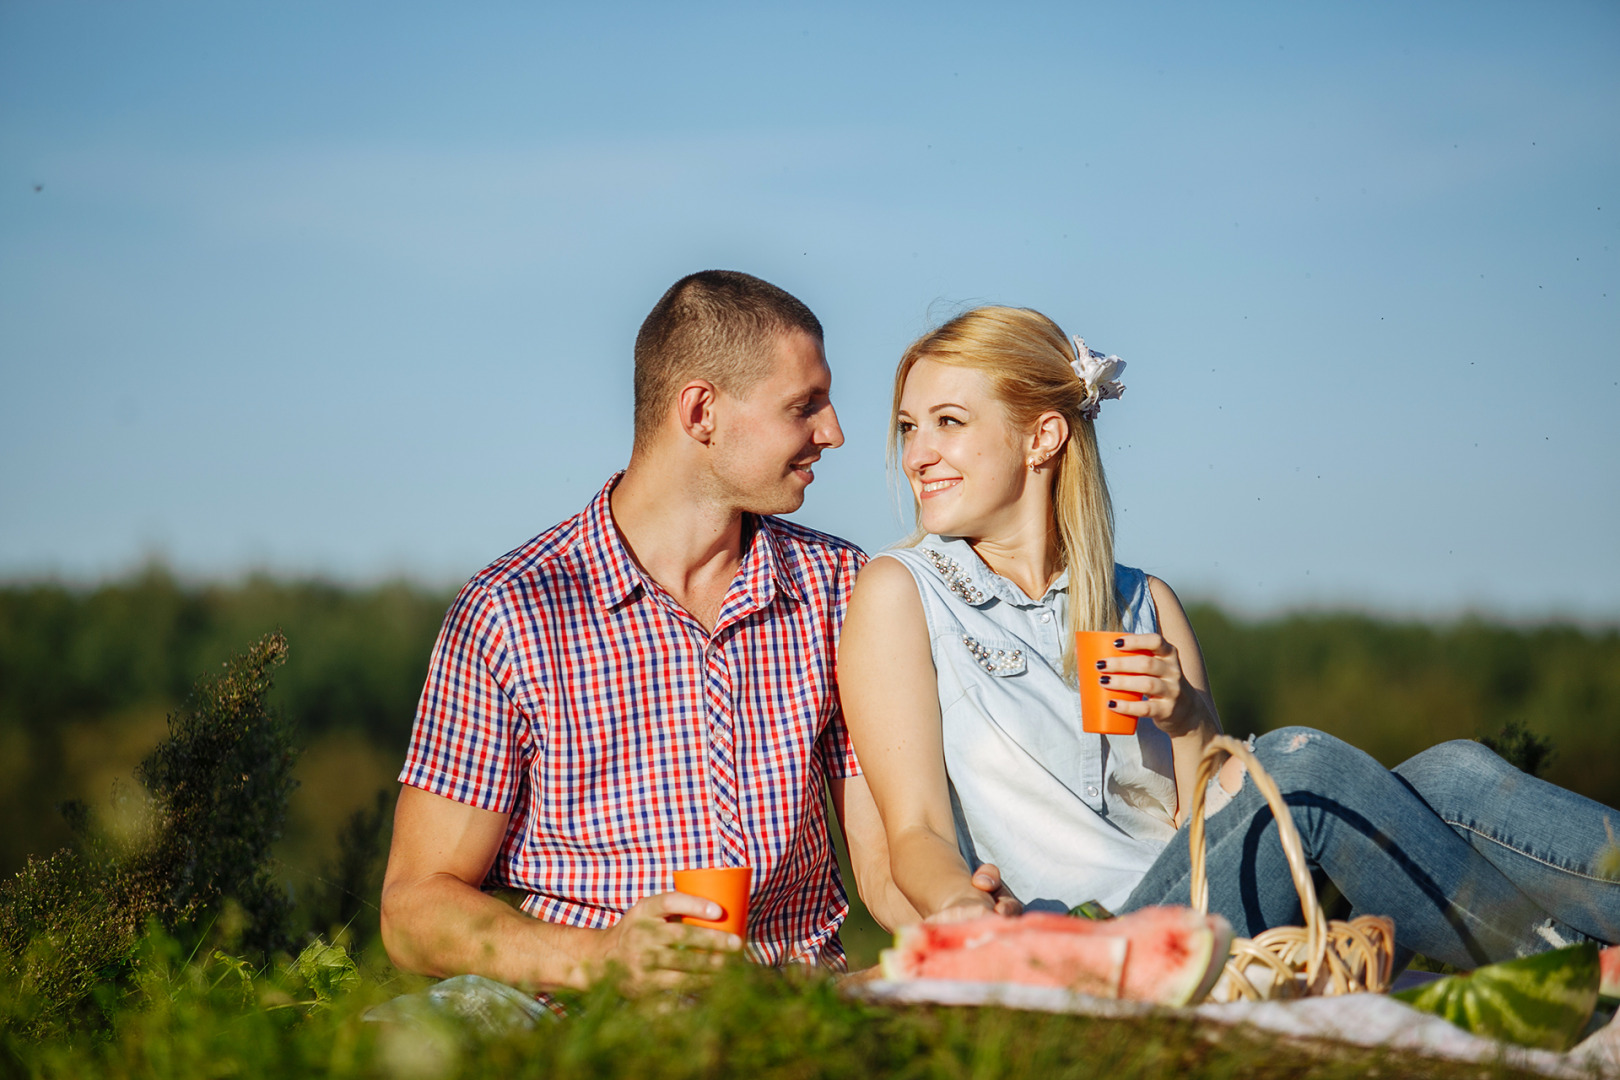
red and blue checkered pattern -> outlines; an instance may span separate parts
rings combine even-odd
[[[853,545],[776,518],[761,516],[711,635],[635,564],[613,524],[608,502],[617,475],[583,511],[495,562],[467,584],[451,607],[436,644],[401,782],[511,817],[506,840],[486,883],[526,890],[525,911],[548,921],[597,929],[612,925],[635,900],[672,889],[675,869],[751,864],[750,955],[764,963],[807,962],[842,969],[845,957],[836,932],[849,908],[829,840],[823,781],[860,772],[840,712],[834,676],[835,641],[863,554]]]

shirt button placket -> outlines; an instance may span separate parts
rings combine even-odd
[[[738,827],[737,814],[739,798],[736,763],[735,718],[732,706],[731,683],[725,650],[715,642],[705,649],[705,679],[706,717],[709,735],[709,770],[721,845],[728,865],[740,865],[747,862],[746,842]]]
[[[1100,795],[1103,782],[1103,771],[1106,759],[1109,752],[1106,736],[1098,734],[1082,733],[1080,738],[1084,740],[1096,740],[1097,753],[1091,754],[1082,754],[1083,763],[1081,779],[1084,793],[1083,801],[1093,810],[1102,814],[1106,813],[1103,801]],[[1080,710],[1078,693],[1074,698],[1076,724],[1080,724]]]
[[[1051,655],[1061,655],[1063,651],[1059,630],[1054,614],[1050,608],[1046,607],[1040,612],[1038,632],[1044,649]]]

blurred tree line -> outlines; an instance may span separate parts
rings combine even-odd
[[[270,631],[281,630],[289,643],[285,664],[277,671],[267,704],[289,721],[299,750],[291,811],[277,853],[283,878],[300,904],[332,892],[331,871],[380,880],[380,868],[365,849],[385,841],[387,817],[377,800],[385,792],[388,806],[432,644],[452,594],[392,583],[362,589],[255,578],[233,586],[183,584],[161,566],[152,566],[129,578],[91,590],[36,583],[0,586],[0,822],[0,877],[19,870],[29,855],[47,855],[71,841],[71,816],[60,809],[75,801],[106,809],[128,802],[136,767],[168,732],[168,717],[180,708],[198,677],[220,673],[224,664]],[[353,902],[330,896],[332,911],[353,916]]]
[[[375,911],[352,895],[379,881],[393,788],[433,641],[452,593],[396,583],[361,588],[255,578],[233,586],[184,584],[160,566],[127,578],[92,590],[37,583],[0,586],[0,821],[0,876],[17,872],[30,854],[46,855],[70,841],[71,801],[115,808],[138,763],[157,745],[193,683],[272,630],[284,633],[288,651],[267,702],[289,721],[301,751],[285,837],[276,850],[282,877],[297,902],[319,903],[330,919],[375,922]],[[1262,620],[1236,620],[1213,606],[1192,606],[1225,728],[1239,736],[1300,723],[1332,732],[1391,765],[1441,740],[1508,735],[1508,748],[1553,781],[1614,806],[1620,795],[1620,630],[1557,625],[1517,627],[1471,619],[1437,625],[1342,614],[1297,614]]]

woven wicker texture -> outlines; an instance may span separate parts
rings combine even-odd
[[[1206,787],[1230,755],[1239,758],[1272,810],[1281,842],[1307,925],[1272,927],[1252,939],[1236,938],[1231,956],[1209,1000],[1274,1000],[1388,990],[1392,979],[1395,925],[1388,917],[1367,915],[1348,921],[1328,920],[1319,902],[1293,819],[1278,787],[1246,744],[1227,736],[1216,736],[1205,748],[1194,785],[1189,829],[1192,905],[1207,914],[1208,894],[1204,808]]]

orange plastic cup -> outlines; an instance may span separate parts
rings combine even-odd
[[[1076,636],[1076,665],[1080,696],[1083,731],[1090,733],[1132,735],[1136,733],[1137,717],[1120,713],[1107,707],[1107,701],[1141,701],[1145,695],[1100,684],[1099,679],[1105,673],[1097,671],[1096,664],[1099,660],[1130,655],[1153,655],[1147,650],[1127,650],[1115,647],[1113,642],[1122,636],[1120,631],[1077,631]]]
[[[676,871],[674,875],[675,891],[710,900],[722,907],[721,919],[711,921],[688,916],[681,918],[684,923],[726,931],[745,939],[751,880],[751,867],[714,867]]]

